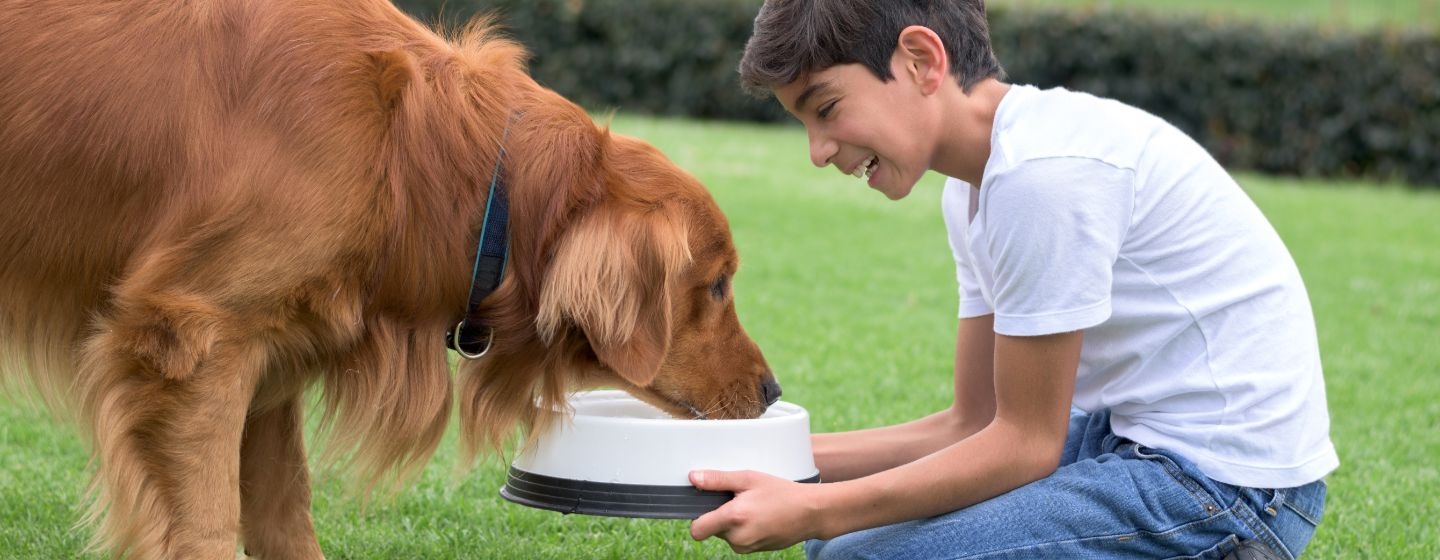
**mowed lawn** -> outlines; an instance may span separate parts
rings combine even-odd
[[[988,6],[1052,7],[1087,10],[1106,10],[1110,9],[1137,10],[1163,14],[1195,14],[1234,20],[1255,20],[1286,24],[1318,24],[1329,27],[1346,28],[1366,28],[1375,26],[1438,29],[1440,25],[1440,0],[989,0]]]
[[[905,202],[890,202],[855,179],[809,165],[803,130],[792,126],[761,126],[621,116],[612,121],[615,131],[647,138],[709,185],[728,216],[744,262],[734,286],[742,319],[784,384],[785,398],[809,408],[815,431],[851,429],[911,419],[948,405],[957,301],[953,267],[937,205],[942,180],[931,176]],[[1440,296],[1440,192],[1242,176],[1241,182],[1274,223],[1299,262],[1317,312],[1335,440],[1344,465],[1330,477],[1330,510],[1306,558],[1440,558],[1440,499]],[[454,428],[438,456],[415,485],[391,499],[364,504],[346,495],[344,477],[327,476],[317,489],[315,511],[323,546],[331,559],[450,558],[713,558],[731,555],[721,541],[692,542],[685,522],[569,516],[512,505],[497,496],[505,465],[499,460],[456,475]],[[87,470],[87,454],[70,428],[13,399],[0,400],[0,558],[81,558],[87,529],[74,527]],[[760,558],[801,558],[798,546]]]

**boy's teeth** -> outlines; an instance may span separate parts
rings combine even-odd
[[[858,178],[863,178],[869,175],[869,168],[876,161],[873,155],[856,167],[852,174]]]

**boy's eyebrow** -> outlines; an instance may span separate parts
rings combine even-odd
[[[828,92],[832,86],[828,81],[823,81],[809,84],[796,99],[795,104],[795,110],[797,113],[804,112],[806,104],[810,98],[817,94]]]

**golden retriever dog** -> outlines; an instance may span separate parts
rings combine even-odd
[[[381,0],[240,0],[180,1],[6,0],[0,3],[0,353],[10,385],[28,386],[78,419],[96,456],[91,514],[98,547],[118,556],[145,558],[233,558],[239,546],[255,558],[321,558],[313,528],[302,418],[307,388],[318,390],[328,446],[367,486],[404,480],[431,457],[457,404],[465,459],[501,448],[518,429],[544,422],[572,389],[617,386],[678,417],[741,418],[758,416],[779,393],[765,360],[736,318],[730,286],[738,261],[725,217],[704,187],[647,144],[599,128],[586,112],[529,78],[521,46],[496,36],[484,20],[445,38]],[[495,339],[488,354],[452,370],[443,337],[465,314],[478,235],[501,146],[510,207],[509,259],[503,282],[480,310]]]

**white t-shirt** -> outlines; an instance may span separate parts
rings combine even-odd
[[[1285,488],[1316,481],[1339,465],[1329,434],[1329,419],[1313,315],[1298,269],[1273,227],[1231,177],[1202,147],[1165,121],[1131,106],[1081,93],[1016,85],[1005,95],[997,111],[984,178],[978,192],[962,180],[949,179],[941,199],[960,286],[962,319],[994,313],[997,334],[1031,336],[1085,330],[1073,404],[1086,412],[1110,408],[1114,433],[1147,446],[1171,450],[1191,459],[1212,479],[1248,487]]]

